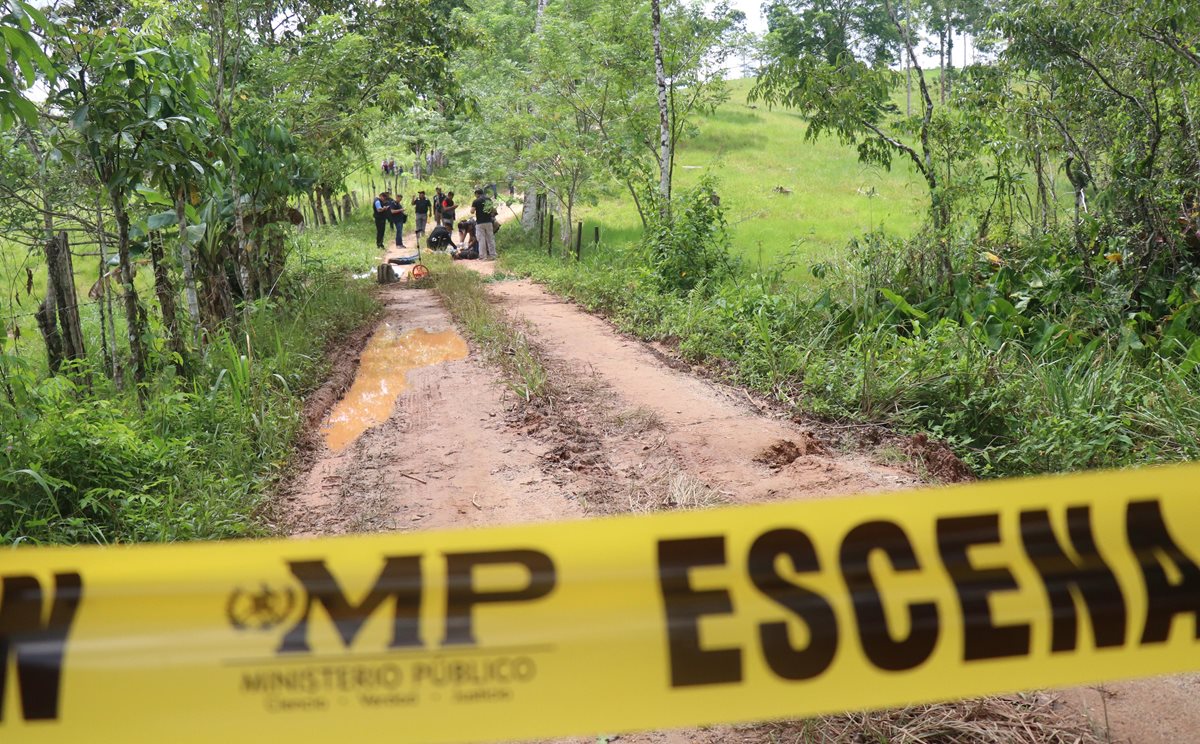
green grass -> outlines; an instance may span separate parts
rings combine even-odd
[[[0,348],[0,481],[0,543],[127,542],[225,538],[260,532],[265,528],[255,515],[270,487],[289,462],[305,394],[324,380],[326,344],[367,321],[378,309],[369,280],[353,281],[345,270],[375,263],[373,231],[354,232],[371,221],[364,216],[341,227],[311,231],[301,239],[276,297],[259,300],[237,330],[216,332],[203,353],[190,360],[185,378],[164,357],[156,337],[152,371],[140,401],[128,391],[118,391],[99,369],[98,321],[86,312],[82,319],[88,341],[90,386],[72,375],[46,379],[44,351],[35,330],[18,347]],[[44,290],[44,278],[29,296],[30,305]],[[147,305],[154,310],[153,294],[146,294]]]
[[[443,257],[434,255],[426,262],[432,266],[434,285],[457,321],[463,325],[471,338],[482,350],[485,356],[504,371],[507,386],[527,404],[546,394],[547,374],[535,350],[522,330],[500,310],[489,301],[479,274],[463,267],[454,265]]]
[[[746,103],[751,80],[737,80],[729,82],[730,98],[714,114],[698,118],[698,136],[682,143],[676,156],[675,189],[681,191],[695,185],[706,173],[718,177],[718,190],[729,219],[734,252],[753,263],[768,264],[781,257],[793,254],[800,266],[793,277],[807,276],[806,266],[834,257],[854,237],[878,227],[903,238],[913,234],[924,218],[928,203],[924,184],[907,163],[898,161],[890,172],[858,163],[856,150],[825,136],[813,142],[805,141],[806,122],[795,112]],[[580,210],[586,246],[591,240],[595,223],[602,226],[602,242],[616,246],[639,239],[641,223],[628,195],[623,192]],[[776,187],[792,191],[788,194],[776,192]]]

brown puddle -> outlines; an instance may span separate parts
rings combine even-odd
[[[406,375],[412,369],[465,358],[469,352],[464,339],[453,329],[431,333],[420,328],[400,334],[391,325],[384,325],[372,336],[362,354],[358,371],[350,389],[334,409],[322,430],[327,444],[332,451],[339,452],[372,427],[384,421],[390,416],[397,398],[407,387]]]

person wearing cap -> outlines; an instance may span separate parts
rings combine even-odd
[[[411,203],[414,208],[415,220],[415,232],[418,242],[423,238],[431,202],[426,196],[423,190],[418,192],[417,197],[413,199]]]
[[[384,246],[384,236],[390,220],[390,213],[391,197],[389,191],[382,191],[373,202],[374,215],[376,230],[376,240],[377,248],[382,250]]]

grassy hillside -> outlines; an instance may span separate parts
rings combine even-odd
[[[856,150],[825,136],[814,142],[805,141],[806,124],[795,112],[746,103],[752,80],[730,81],[730,98],[714,114],[698,118],[699,135],[683,143],[677,155],[676,189],[691,187],[706,173],[717,177],[722,204],[726,206],[736,252],[752,261],[769,262],[794,250],[803,267],[841,249],[853,237],[878,227],[899,235],[909,235],[920,223],[927,207],[924,185],[909,164],[898,161],[890,172],[858,163]],[[627,196],[622,195],[583,210],[586,238],[597,221],[602,225],[606,243],[636,239],[641,225]],[[792,193],[778,193],[776,186]]]

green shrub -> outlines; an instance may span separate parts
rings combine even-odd
[[[368,286],[325,273],[292,276],[287,300],[264,301],[251,310],[249,326],[212,340],[193,378],[178,377],[169,364],[148,384],[141,404],[132,396],[117,393],[98,370],[91,370],[92,388],[64,376],[41,380],[27,361],[10,355],[0,357],[4,392],[0,394],[0,542],[123,542],[226,538],[259,531],[253,515],[271,482],[287,461],[300,420],[301,395],[316,386],[323,376],[322,355],[326,342],[360,324],[377,309]]]
[[[582,261],[544,255],[514,231],[505,235],[504,267],[534,277],[643,338],[673,341],[687,359],[706,362],[730,381],[767,392],[800,411],[837,420],[886,422],[901,431],[930,433],[946,441],[982,475],[1014,475],[1192,459],[1200,455],[1193,429],[1200,413],[1200,307],[1197,279],[1182,273],[1155,290],[1156,302],[1136,300],[1123,266],[1107,261],[1083,267],[1063,235],[1048,235],[1017,245],[1002,259],[963,239],[956,241],[923,234],[907,242],[872,233],[852,243],[844,260],[814,266],[815,286],[784,281],[792,267],[783,264],[757,274],[716,259],[701,259],[701,269],[682,282],[688,255],[674,233],[656,231],[636,247],[608,247]],[[709,245],[719,256],[721,241]]]

